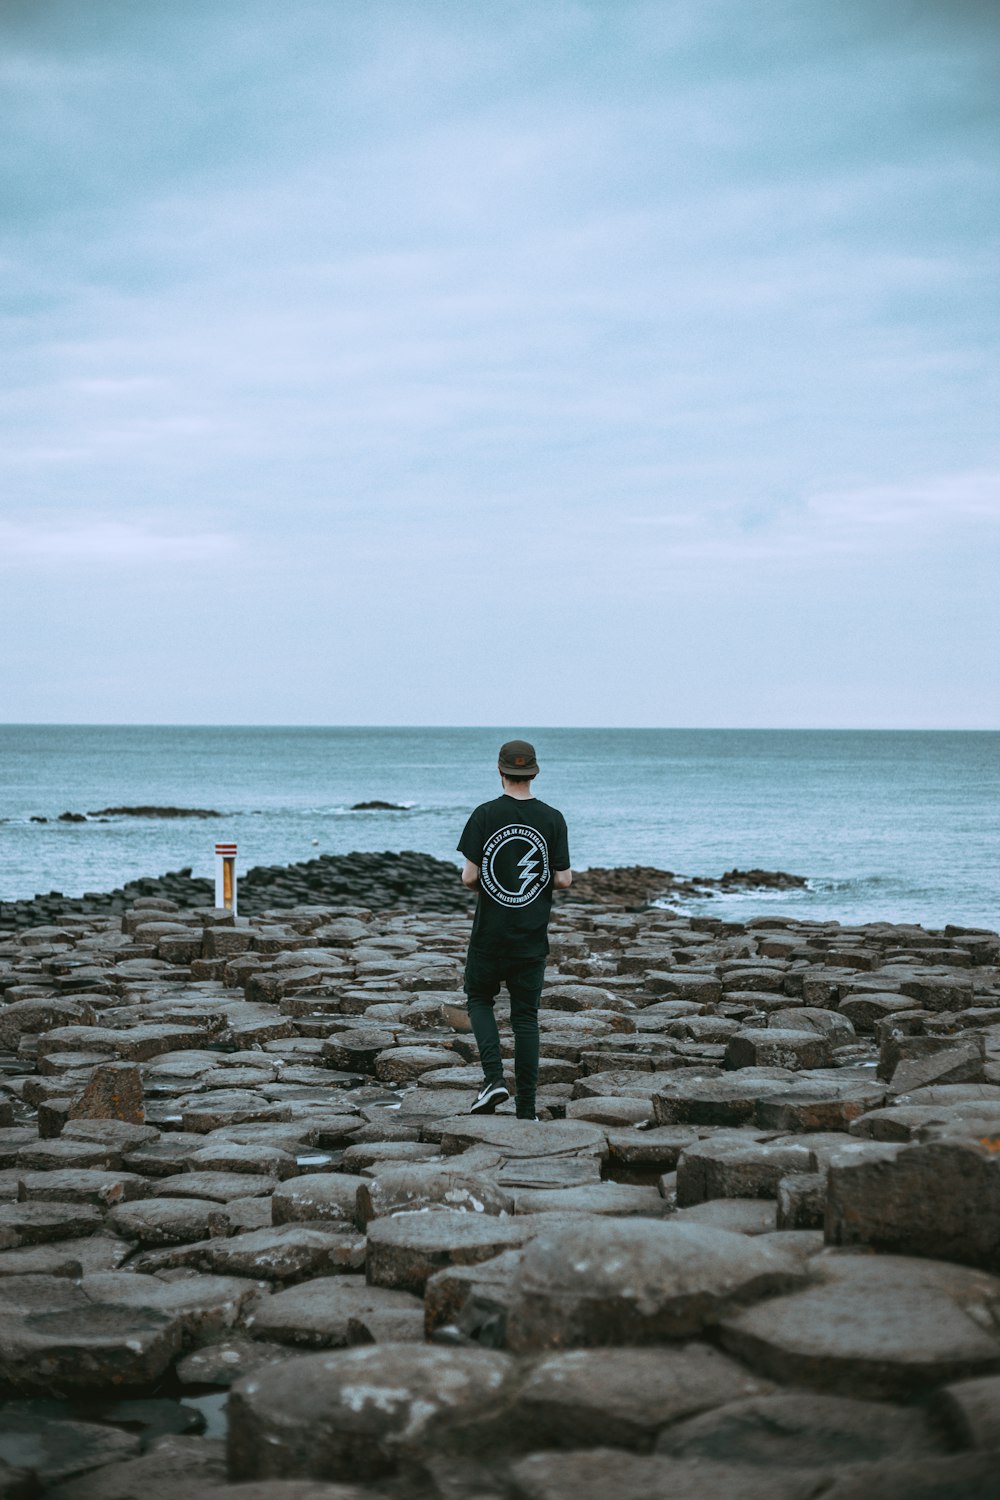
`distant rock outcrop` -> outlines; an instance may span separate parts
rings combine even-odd
[[[90,812],[87,816],[94,817],[126,816],[141,817],[170,818],[190,817],[195,818],[218,818],[224,815],[218,811],[210,809],[184,808],[168,806],[122,806],[110,807]],[[73,820],[82,820],[82,815],[75,815]]]

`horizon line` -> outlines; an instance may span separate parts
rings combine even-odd
[[[509,732],[511,725],[481,724],[350,723],[214,721],[28,720],[24,721],[0,721],[0,729],[92,728],[113,729],[304,730],[336,730],[460,731],[492,731],[503,734]],[[543,724],[528,725],[521,722],[520,727],[534,732],[711,733],[781,733],[978,734],[1000,734],[1000,726],[849,725],[841,724],[796,726],[782,725],[689,725]]]

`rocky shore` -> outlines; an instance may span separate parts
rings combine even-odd
[[[395,906],[424,911],[451,913],[470,910],[470,898],[456,879],[457,864],[415,851],[323,855],[288,866],[255,866],[239,878],[239,904],[241,915],[255,915],[308,902],[361,904],[375,911]],[[653,901],[699,899],[730,890],[793,890],[807,886],[805,878],[783,872],[733,870],[720,877],[685,877],[649,866],[589,869],[575,876],[574,901],[641,909]],[[214,884],[209,879],[193,877],[191,868],[139,879],[110,892],[89,892],[76,899],[55,891],[18,901],[0,902],[0,935],[59,920],[65,915],[122,914],[138,897],[163,897],[183,908],[203,907],[214,899]]]
[[[53,895],[0,909],[0,1500],[602,1500],[863,1500],[995,1500],[1000,1455],[1000,937],[959,927],[845,926],[774,916],[738,923],[650,905],[649,872],[585,882],[557,903],[543,1009],[539,1124],[467,1113],[479,1072],[460,992],[470,910],[453,866],[409,854],[324,858],[240,882],[240,917],[211,908],[211,889],[185,872],[75,903]]]

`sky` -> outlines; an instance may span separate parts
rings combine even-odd
[[[1000,728],[1000,7],[992,0],[823,0],[329,0],[0,0],[0,722]]]

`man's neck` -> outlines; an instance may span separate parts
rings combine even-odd
[[[518,800],[533,800],[533,795],[530,782],[519,784],[512,784],[502,780],[502,788],[504,794]]]

